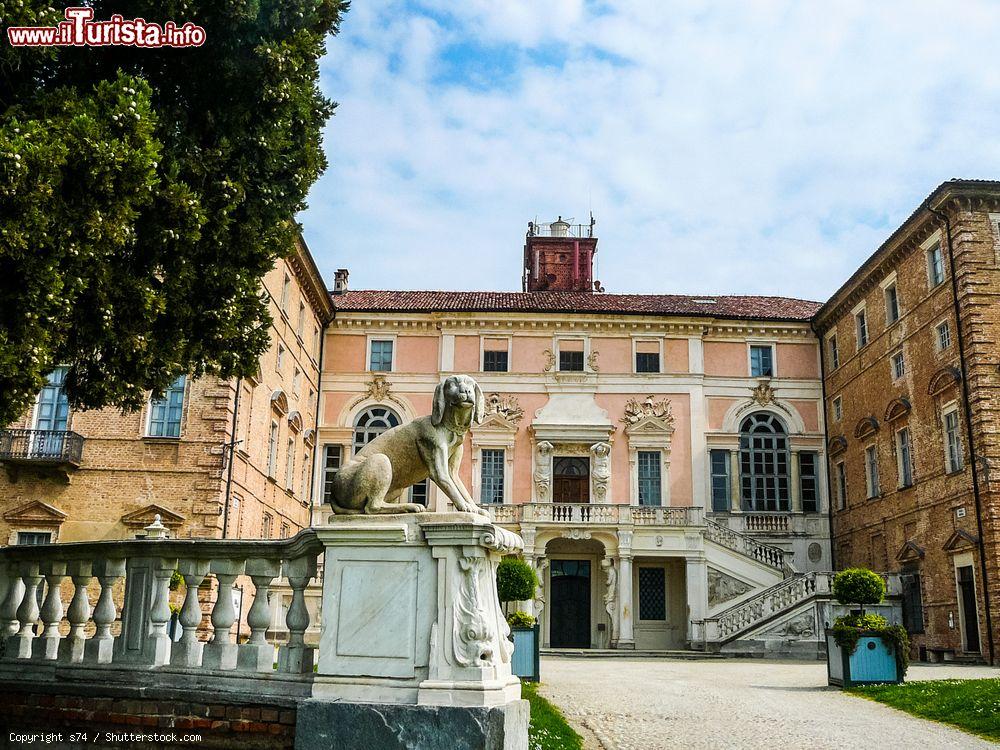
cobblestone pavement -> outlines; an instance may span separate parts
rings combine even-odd
[[[691,660],[546,657],[541,660],[541,693],[557,705],[571,722],[590,731],[605,750],[657,750],[671,748],[741,748],[838,749],[887,747],[926,750],[949,748],[996,748],[994,744],[952,728],[920,719],[827,686],[825,663],[772,661],[755,659],[725,660]],[[1000,670],[983,667],[940,665],[911,665],[907,680],[1000,677]]]

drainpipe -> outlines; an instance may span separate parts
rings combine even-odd
[[[827,414],[826,363],[824,339],[818,330],[817,333],[819,338],[821,393],[823,404],[823,424],[825,448],[824,452],[826,468],[827,510],[831,546],[830,551],[831,570],[836,572],[836,555],[833,534],[834,525],[833,518],[833,502],[834,498],[830,468],[829,449],[829,432]]]
[[[230,438],[224,450],[228,451],[228,459],[227,476],[224,499],[222,539],[226,539],[228,532],[228,522],[233,476],[233,468],[236,445],[236,434],[238,422],[239,405],[242,386],[242,376],[236,380],[236,390],[234,398],[234,408]]]
[[[990,664],[995,664],[995,653],[984,535],[984,527],[982,517],[981,494],[972,423],[972,412],[969,391],[964,338],[951,226],[948,215],[928,205],[928,210],[944,223],[951,271],[951,281],[961,376],[961,389],[972,475],[973,491],[979,540],[980,565],[983,582],[983,592],[990,660]]]

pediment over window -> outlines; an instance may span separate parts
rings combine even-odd
[[[4,513],[3,519],[12,525],[32,525],[57,526],[65,520],[67,514],[52,505],[39,501],[32,501]]]
[[[902,398],[896,398],[891,401],[887,407],[884,417],[884,421],[891,422],[906,416],[911,412],[912,407],[908,399]]]
[[[879,425],[874,416],[867,416],[859,421],[856,426],[854,432],[854,436],[857,438],[865,438],[874,434],[878,431]]]
[[[956,367],[952,366],[948,366],[937,371],[930,379],[928,390],[929,395],[937,395],[948,388],[959,384],[961,380],[961,371]]]
[[[902,562],[915,562],[924,558],[925,550],[910,539],[901,547],[896,556],[896,560]]]
[[[957,528],[952,534],[943,546],[943,550],[948,551],[957,551],[973,547],[979,547],[979,537]]]
[[[283,415],[287,414],[289,410],[287,397],[285,393],[282,389],[278,389],[273,391],[270,398],[272,408],[280,414]]]
[[[472,427],[472,431],[473,435],[479,434],[500,432],[505,433],[516,433],[518,428],[516,423],[507,418],[503,414],[494,412],[486,415],[481,423]]]
[[[297,432],[301,431],[303,424],[300,412],[295,410],[288,413],[288,422],[289,426],[293,431]]]
[[[315,439],[315,432],[316,432],[314,428],[307,428],[303,433],[303,442],[309,445],[314,445]]]
[[[837,455],[845,451],[848,446],[848,442],[844,436],[840,435],[841,436],[835,436],[829,440],[828,446],[830,455]]]
[[[155,516],[159,515],[161,523],[169,528],[179,526],[185,521],[185,517],[175,512],[157,504],[151,504],[142,508],[124,515],[120,517],[120,521],[127,527],[137,529],[146,527],[153,523]]]
[[[625,428],[626,435],[637,435],[660,436],[668,438],[674,432],[673,419],[667,420],[653,415],[649,415],[641,418],[637,421],[630,424]]]

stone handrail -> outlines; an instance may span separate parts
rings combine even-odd
[[[697,507],[642,506],[621,504],[527,503],[523,504],[488,504],[483,506],[493,521],[502,524],[514,524],[522,521],[539,523],[606,524],[628,523],[645,526],[701,526],[704,522],[703,508]]]
[[[785,513],[748,513],[743,515],[744,527],[747,532],[788,532],[791,528],[791,518],[789,514]]]
[[[284,577],[294,593],[285,617],[290,639],[279,649],[277,670],[283,673],[312,676],[313,650],[304,643],[304,633],[310,623],[303,592],[316,574],[317,557],[324,548],[313,530],[305,530],[283,541],[178,539],[155,538],[0,548],[0,640],[6,660],[34,659],[54,664],[87,666],[105,664],[130,668],[182,667],[254,673],[274,670],[274,647],[264,639],[270,620],[268,592],[275,578]],[[250,578],[256,590],[246,618],[251,632],[247,643],[234,643],[231,631],[237,617],[232,594],[234,583],[242,574]],[[170,582],[176,570],[186,586],[178,621],[184,632],[175,643],[168,634]],[[216,580],[214,603],[208,603],[213,637],[206,643],[196,637],[203,618],[199,593],[208,594],[201,586],[209,575]],[[65,614],[60,593],[65,579],[72,581],[73,595]],[[123,578],[125,583],[120,618],[114,592]],[[88,589],[95,581],[101,592],[92,611]],[[64,614],[70,627],[66,636],[59,633]],[[120,620],[120,635],[112,635],[112,628]],[[146,530],[164,529],[156,523]],[[44,597],[39,608],[40,591]]]
[[[701,526],[704,522],[703,511],[702,507],[674,507],[652,506],[626,506],[627,514],[633,524],[639,526]]]
[[[817,592],[822,593],[829,592],[829,582],[831,574],[810,572],[789,578],[703,621],[704,637],[707,643],[727,641],[807,599]]]
[[[779,571],[783,571],[784,553],[780,548],[765,544],[751,537],[733,530],[708,518],[705,522],[705,538],[715,543],[745,555]]]

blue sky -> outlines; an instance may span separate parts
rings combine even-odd
[[[324,135],[330,167],[310,193],[309,209],[301,215],[307,241],[329,282],[336,267],[349,267],[351,288],[518,290],[526,221],[595,215],[599,240],[598,275],[608,292],[755,293],[826,299],[939,182],[953,177],[1000,178],[1000,69],[995,55],[1000,3],[970,0],[955,3],[839,0],[833,3],[764,1],[691,3],[661,1],[586,2],[582,0],[356,0],[322,63],[322,88],[339,106]]]

